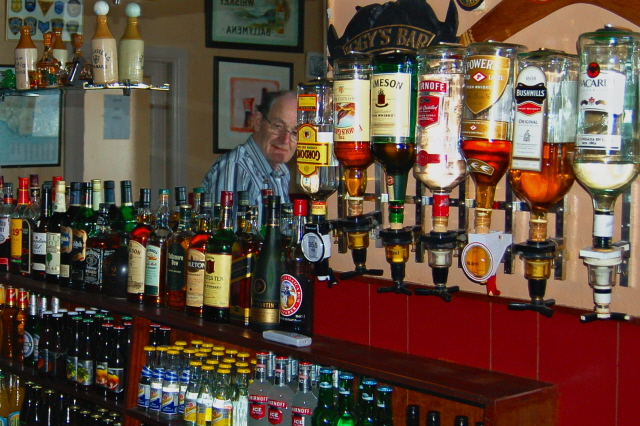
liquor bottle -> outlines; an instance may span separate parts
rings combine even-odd
[[[29,174],[30,188],[29,197],[30,201],[30,205],[28,209],[28,216],[33,220],[35,224],[38,224],[41,212],[41,195],[39,183],[39,174]]]
[[[56,193],[53,206],[53,211],[49,222],[49,226],[46,233],[46,250],[45,275],[45,282],[52,284],[58,284],[60,280],[61,266],[61,233],[64,222],[66,212],[65,195],[65,181],[60,181],[56,184],[55,193]]]
[[[279,223],[280,209],[280,196],[268,196],[267,225],[264,244],[256,263],[256,267],[252,282],[250,327],[255,331],[260,331],[277,329],[279,325],[280,301],[280,279],[283,269],[282,255],[283,251],[280,239]]]
[[[77,290],[85,290],[85,284],[87,261],[86,257],[87,241],[90,238],[95,238],[99,233],[97,222],[98,221],[96,213],[93,209],[92,195],[92,182],[83,182],[82,187],[82,206],[74,218],[72,227],[73,231],[72,270],[72,279],[71,288]]]
[[[140,199],[138,215],[138,223],[131,232],[131,237],[129,243],[129,259],[128,270],[127,301],[134,303],[143,303],[144,291],[146,248],[148,238],[153,229],[153,227],[150,222],[151,213],[150,208],[150,188],[140,188]]]
[[[144,410],[149,410],[150,392],[150,385],[155,363],[156,348],[153,346],[144,346],[145,357],[145,361],[141,371],[138,383],[138,390],[137,407]]]
[[[42,334],[42,323],[38,315],[37,308],[37,295],[32,293],[29,298],[28,313],[25,323],[23,341],[23,364],[27,367],[37,367],[38,355],[38,345],[39,339]]]
[[[115,229],[120,232],[125,232],[130,233],[137,224],[137,214],[134,207],[131,182],[130,180],[124,180],[120,182],[121,188],[121,197],[120,214],[115,222]]]
[[[198,218],[201,212],[202,204],[202,196],[205,192],[204,187],[195,187],[191,195],[193,196],[192,205],[192,229],[197,233],[197,228]]]
[[[127,18],[127,26],[125,32],[119,42],[118,63],[119,67],[118,72],[120,81],[127,84],[137,84],[143,82],[144,54],[144,42],[140,35],[138,28],[138,18],[140,15],[140,6],[136,3],[131,3],[126,6],[125,11]]]
[[[462,142],[461,146],[466,158],[470,173],[476,188],[475,231],[479,234],[488,234],[490,230],[491,215],[496,186],[507,170],[510,160],[513,107],[513,85],[516,57],[517,53],[525,51],[525,46],[504,43],[487,42],[483,43],[473,43],[467,46],[467,54],[465,58],[465,73],[464,106],[461,126]]]
[[[117,44],[115,39],[109,30],[106,16],[109,11],[109,5],[104,1],[97,1],[94,6],[94,11],[96,14],[96,30],[91,41],[91,61],[93,65],[93,80],[95,84],[100,85],[114,83],[118,81],[118,59]]]
[[[198,393],[202,380],[202,361],[192,360],[194,361],[190,361],[190,379],[185,392],[183,419],[187,426],[195,426],[196,419],[197,401]]]
[[[3,204],[0,209],[0,272],[8,272],[10,269],[11,247],[11,216],[14,210],[13,187],[13,183],[6,183],[3,199]]]
[[[38,58],[38,52],[36,47],[31,38],[31,28],[25,25],[20,28],[20,38],[18,43],[14,52],[14,56],[16,83],[17,90],[27,90],[33,88],[32,79],[36,69],[36,65]]]
[[[86,292],[98,293],[103,292],[105,262],[108,257],[114,254],[119,245],[119,239],[111,233],[107,203],[101,203],[96,216],[97,234],[88,238],[86,242],[86,261],[84,279]]]
[[[126,353],[128,348],[127,339],[124,326],[113,326],[113,345],[111,345],[108,364],[107,394],[108,398],[119,402],[123,400],[127,374],[127,355]]]
[[[149,235],[146,246],[146,253],[144,271],[144,302],[147,306],[156,307],[160,307],[164,306],[164,299],[166,288],[167,247],[168,241],[172,234],[172,230],[168,227],[169,211],[169,189],[160,189],[158,205],[154,228]]]
[[[360,216],[363,212],[363,204],[367,181],[367,168],[374,162],[370,142],[370,124],[372,56],[364,53],[351,53],[335,61],[334,66],[334,85],[333,89],[335,114],[333,122],[334,126],[334,152],[337,159],[345,168],[344,179],[347,192],[349,196],[347,216]]]
[[[78,376],[78,358],[80,354],[80,348],[82,340],[83,320],[82,315],[76,315],[71,318],[71,331],[66,359],[66,375],[67,383],[72,386],[77,386]]]
[[[53,41],[54,35],[52,32],[48,32],[43,35],[44,50],[41,57],[36,64],[37,70],[37,87],[40,88],[59,87],[58,76],[61,64],[53,55]]]
[[[304,235],[307,212],[307,200],[297,198],[294,202],[294,234],[290,244],[283,253],[284,267],[280,280],[280,330],[295,332],[309,336],[313,335],[313,304],[314,284],[313,267],[310,261],[305,258],[302,249],[302,239]]]
[[[356,408],[357,426],[374,426],[376,423],[377,406],[374,397],[377,381],[370,379],[364,379],[362,382],[362,389],[360,397],[356,404]]]
[[[49,229],[50,219],[52,212],[52,201],[51,197],[52,187],[44,185],[42,186],[43,195],[39,222],[33,231],[32,238],[32,268],[31,275],[33,279],[41,281],[45,280],[47,251],[47,233]]]
[[[67,82],[70,84],[76,84],[80,82],[92,80],[92,66],[90,62],[85,59],[82,53],[83,39],[83,34],[73,33],[71,36],[71,40],[74,51],[71,61],[66,63],[67,75]]]
[[[73,224],[76,217],[81,208],[82,182],[71,182],[69,189],[69,206],[62,220],[60,227],[61,240],[60,245],[60,285],[65,286],[71,286],[72,282],[73,256],[75,257]]]
[[[261,196],[262,208],[260,216],[260,233],[263,238],[265,236],[268,223],[268,212],[267,214],[269,208],[268,203],[268,197],[274,195],[273,189],[269,188],[262,188],[261,191]]]
[[[389,386],[379,386],[378,389],[378,399],[377,403],[378,409],[377,416],[376,425],[385,426],[393,426],[392,398],[392,393],[393,389]]]
[[[292,406],[291,410],[292,414],[292,426],[311,426],[313,413],[318,404],[318,400],[315,395],[311,392],[311,382],[309,373],[311,368],[311,363],[300,363],[300,373],[298,377],[298,388],[292,400]]]
[[[402,214],[406,192],[407,178],[408,173],[412,166],[415,148],[416,74],[417,65],[415,56],[411,53],[400,51],[395,51],[391,53],[376,55],[373,60],[373,71],[371,87],[371,139],[373,156],[385,171],[390,206],[399,207],[394,214]],[[390,226],[393,230],[402,228],[402,217],[395,220],[390,220]]]
[[[212,195],[206,192],[203,196],[202,212],[199,219],[198,230],[191,240],[187,254],[187,267],[186,280],[187,284],[185,302],[185,310],[188,315],[201,317],[203,310],[205,263],[206,258],[205,254],[207,242],[212,234],[212,218],[211,214],[212,204]]]
[[[94,320],[86,318],[82,322],[83,326],[81,339],[79,349],[77,365],[77,385],[79,390],[87,392],[94,389],[95,385],[95,363],[96,361],[91,340]]]
[[[115,181],[111,180],[106,180],[104,183],[104,188],[105,192],[104,201],[108,206],[109,219],[111,226],[112,230],[115,230],[116,223],[119,221],[119,217],[120,211],[116,204],[115,197]]]
[[[2,324],[2,342],[0,346],[0,357],[9,359],[14,358],[18,350],[22,350],[23,349],[16,346],[16,332],[14,322],[18,311],[17,306],[17,291],[13,286],[8,286],[4,289],[6,290],[5,307],[1,314]]]
[[[263,239],[259,232],[257,221],[257,206],[247,206],[244,211],[239,205],[238,210],[237,230],[236,234],[238,244],[234,246],[232,276],[231,280],[230,301],[231,308],[230,317],[230,323],[245,327],[249,327],[251,300],[251,283],[257,260],[263,244]],[[240,200],[249,195],[247,190],[238,192]]]
[[[355,426],[356,419],[353,414],[353,384],[354,376],[349,373],[341,373],[339,376],[339,395],[338,404],[336,410],[337,414],[332,421],[332,426]]]
[[[23,254],[23,219],[27,219],[27,210],[29,206],[28,189],[29,179],[25,177],[20,177],[19,182],[18,203],[15,210],[11,213],[11,248],[10,271],[15,274],[22,274],[21,266]]]
[[[202,379],[200,388],[198,392],[196,411],[196,417],[195,426],[208,426],[212,423],[213,411],[214,387],[213,383],[214,373],[214,367],[211,365],[204,365],[202,368]]]
[[[284,251],[289,244],[292,238],[294,217],[293,212],[293,203],[281,203],[280,225],[281,243]]]
[[[184,205],[180,207],[180,221],[176,231],[171,235],[167,241],[166,289],[164,299],[165,303],[165,307],[175,310],[184,310],[185,308],[187,266],[188,264],[188,253],[190,242],[194,235],[192,228],[192,214],[190,206]]]
[[[203,319],[210,321],[224,323],[229,322],[230,302],[229,303],[232,264],[232,257],[233,247],[236,243],[236,238],[233,228],[233,191],[222,191],[221,196],[222,218],[217,230],[209,239],[206,245],[205,260]]]
[[[439,426],[441,425],[440,420],[440,412],[438,411],[432,410],[427,412],[426,425],[429,426]]]
[[[175,232],[179,226],[180,216],[180,206],[187,205],[187,201],[186,188],[179,186],[175,188],[175,204],[169,220],[169,225]]]
[[[92,206],[93,210],[97,213],[100,209],[100,205],[103,201],[102,192],[102,183],[100,179],[91,179],[92,195]],[[97,220],[100,220],[99,216]]]
[[[68,51],[66,46],[63,40],[62,32],[62,28],[57,27],[53,29],[54,37],[54,41],[52,51],[53,56],[60,62],[62,69],[65,69],[65,74],[66,72],[65,66],[68,61]]]
[[[267,380],[266,365],[259,362],[255,367],[255,372],[256,376],[253,382],[249,385],[248,389],[249,411],[248,426],[265,426],[269,424],[268,409],[268,394],[273,385]]]
[[[293,395],[293,391],[286,385],[286,371],[288,362],[288,358],[283,356],[278,356],[276,360],[275,379],[274,386],[267,392],[268,416],[269,423],[273,425],[291,425],[291,411]]]
[[[24,335],[25,325],[28,314],[29,292],[24,289],[18,289],[17,307],[17,311],[14,318],[14,331],[15,335],[14,354],[13,359],[19,362],[24,362]]]

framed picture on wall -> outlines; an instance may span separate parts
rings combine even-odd
[[[73,33],[83,34],[83,6],[84,0],[59,0],[55,1],[35,0],[6,0],[6,40],[18,40],[20,36],[20,27],[24,25],[29,26],[31,30],[31,36],[33,40],[43,40],[43,34],[52,31],[56,28],[61,28],[63,41],[69,42]]]
[[[278,51],[287,52],[303,52],[303,36],[304,0],[253,0],[249,1],[205,0],[205,30],[207,47],[237,49]]]
[[[221,57],[214,57],[214,92],[213,96],[214,114],[214,136],[213,153],[220,153],[225,152],[246,141],[253,131],[251,124],[251,118],[261,101],[263,93],[291,89],[293,82],[293,64],[280,62]]]

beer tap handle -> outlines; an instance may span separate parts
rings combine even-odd
[[[538,313],[548,318],[552,318],[554,311],[549,307],[555,304],[555,299],[548,299],[550,300],[539,301],[539,303],[533,303],[515,302],[508,305],[509,310],[519,311],[523,311],[530,310]]]
[[[435,296],[439,297],[444,301],[449,303],[452,299],[451,294],[459,291],[459,286],[453,286],[449,287],[437,285],[433,288],[421,287],[415,289],[414,292],[415,295],[428,296]]]

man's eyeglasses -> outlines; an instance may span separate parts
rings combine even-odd
[[[296,142],[298,141],[298,132],[297,128],[292,130],[287,130],[283,124],[279,123],[272,123],[265,115],[264,119],[266,120],[270,127],[271,132],[279,136],[283,136],[288,133],[290,137],[291,141]]]

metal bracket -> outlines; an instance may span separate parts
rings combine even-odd
[[[622,203],[621,214],[622,218],[621,227],[621,241],[612,245],[618,246],[627,244],[629,248],[623,252],[623,261],[618,267],[618,271],[620,275],[619,280],[619,285],[623,287],[629,287],[629,261],[631,254],[630,242],[631,234],[631,212],[632,204],[631,187],[628,187],[622,194]]]

